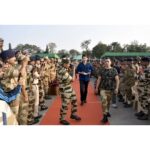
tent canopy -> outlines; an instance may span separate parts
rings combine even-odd
[[[78,56],[74,56],[73,59],[74,60],[82,60],[82,55],[76,55]]]
[[[103,58],[104,57],[150,57],[150,52],[108,52],[104,53],[101,57]]]

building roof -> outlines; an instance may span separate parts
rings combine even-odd
[[[103,58],[104,57],[150,57],[150,52],[108,52],[104,53],[101,57]]]

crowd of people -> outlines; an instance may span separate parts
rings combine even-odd
[[[113,108],[117,108],[117,101],[122,102],[124,107],[126,108],[133,107],[136,111],[135,116],[140,120],[148,120],[149,118],[150,104],[150,58],[147,57],[143,59],[142,59],[138,57],[136,59],[130,58],[125,61],[123,60],[121,61],[116,59],[112,61],[108,58],[106,58],[100,61],[96,61],[93,63],[94,69],[93,75],[94,75],[97,80],[96,81],[95,86],[96,94],[97,92],[100,96],[102,102],[103,110],[104,117],[102,121],[105,123],[108,121],[108,117],[110,117],[109,109],[111,103]],[[119,84],[119,86],[117,85],[118,83],[114,80],[119,80]]]
[[[86,55],[83,55],[81,62],[72,62],[67,58],[58,59],[45,57],[41,58],[37,56],[30,56],[28,52],[26,51],[3,50],[3,46],[4,40],[0,38],[0,124],[9,124],[30,125],[39,123],[42,114],[39,112],[49,109],[46,104],[46,100],[51,99],[51,95],[61,95],[62,103],[60,110],[60,123],[64,125],[69,125],[70,123],[65,119],[67,112],[69,103],[71,103],[71,113],[70,118],[79,121],[83,118],[77,115],[77,98],[72,86],[72,83],[79,74],[80,88],[80,95],[81,106],[87,103],[88,85],[92,76],[95,78],[95,94],[100,95],[101,105],[102,103],[103,116],[102,123],[107,123],[110,116],[110,105],[117,109],[117,101],[123,102],[125,108],[133,107],[137,111],[136,115],[137,119],[144,120],[148,120],[150,105],[150,62],[149,58],[141,61],[139,57],[136,61],[134,60],[122,61],[118,60],[112,61],[109,57],[102,60],[96,60],[89,63]]]

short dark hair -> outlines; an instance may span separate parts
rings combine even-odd
[[[82,56],[83,59],[83,57],[87,57],[86,53],[85,55],[84,53]]]

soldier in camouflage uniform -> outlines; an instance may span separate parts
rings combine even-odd
[[[1,57],[3,61],[5,66],[7,66],[4,72],[3,77],[0,81],[0,83],[2,87],[5,92],[8,92],[12,90],[16,87],[17,87],[18,83],[19,79],[20,81],[18,67],[16,65],[17,62],[16,61],[15,55],[14,51],[10,50],[6,50],[1,53]],[[18,117],[19,103],[20,99],[20,95],[18,95],[16,99],[15,101],[14,99],[14,101],[10,103],[10,106],[12,111],[16,117],[17,119]]]
[[[34,115],[34,111],[35,107],[34,109],[35,103],[35,93],[33,89],[32,90],[33,79],[34,81],[32,73],[33,68],[35,68],[35,64],[36,58],[34,57],[30,57],[30,63],[27,68],[28,82],[27,81],[28,89],[29,104],[28,109],[28,125],[30,125],[35,124],[39,122],[39,120],[37,117],[35,120]]]
[[[19,54],[17,57],[18,63],[18,67],[21,77],[23,81],[22,87],[22,91],[20,97],[19,111],[18,116],[18,121],[20,125],[27,125],[28,109],[28,94],[26,89],[27,85],[27,67],[29,59],[30,58],[22,54]]]
[[[45,62],[44,67],[44,82],[43,80],[44,86],[45,98],[47,99],[51,98],[48,96],[49,88],[50,75],[50,71],[49,68],[50,70],[49,58],[47,57],[44,58],[44,64]]]
[[[40,74],[39,81],[39,102],[40,110],[45,110],[49,108],[46,106],[44,96],[45,96],[44,87],[44,81],[43,83],[44,79],[44,63],[43,65],[44,59],[40,59],[36,61],[36,65],[39,76]]]
[[[136,80],[135,71],[131,65],[129,64],[126,69],[124,74],[124,78],[122,82],[124,83],[125,93],[125,98],[124,107],[127,108],[132,106],[133,101],[132,88],[135,84]]]
[[[118,94],[119,83],[119,79],[118,74],[116,69],[111,67],[111,60],[109,59],[105,59],[104,68],[105,69],[102,69],[99,73],[99,75],[96,86],[96,91],[95,91],[97,94],[100,87],[100,96],[102,104],[103,116],[102,123],[107,123],[108,121],[108,117],[110,117],[109,108],[110,108],[110,104],[112,97],[113,93]]]
[[[139,112],[135,114],[139,120],[148,120],[149,107],[150,103],[150,69],[146,69],[144,75],[145,75],[144,79],[139,80],[137,87],[138,94],[139,98],[140,111]]]
[[[75,92],[72,87],[71,82],[72,82],[74,77],[73,78],[69,75],[68,71],[67,71],[70,65],[69,60],[67,59],[63,59],[62,61],[62,65],[60,65],[58,70],[57,75],[59,83],[59,88],[62,101],[62,106],[60,110],[60,123],[64,125],[68,125],[71,124],[67,121],[65,119],[67,112],[69,103],[71,102],[71,114],[70,118],[73,119],[77,120],[81,120],[81,118],[80,117],[76,115],[77,109],[77,100]]]

